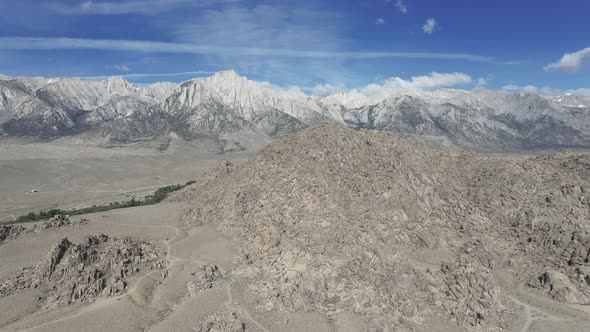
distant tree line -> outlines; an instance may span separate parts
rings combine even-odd
[[[183,184],[171,185],[158,188],[153,195],[149,195],[142,199],[137,199],[133,196],[130,200],[118,202],[112,202],[107,205],[95,205],[78,209],[65,210],[59,209],[53,209],[46,211],[42,211],[37,214],[33,212],[20,216],[13,222],[2,222],[2,224],[7,223],[23,223],[49,219],[56,216],[76,215],[80,215],[99,212],[103,212],[111,210],[138,206],[153,205],[163,201],[170,193],[177,191],[196,182],[197,181],[192,180]]]

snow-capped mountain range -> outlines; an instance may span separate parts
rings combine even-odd
[[[479,149],[502,150],[561,147],[590,147],[590,102],[572,94],[550,99],[529,93],[511,94],[487,90],[440,90],[432,92],[393,90],[370,96],[353,91],[322,97],[309,96],[297,89],[286,90],[269,84],[249,80],[232,71],[224,71],[209,77],[193,79],[182,83],[159,83],[148,86],[139,86],[117,77],[98,82],[79,78],[0,77],[0,134],[5,135],[46,138],[73,137],[85,140],[100,139],[115,142],[125,142],[167,135],[176,135],[188,140],[204,139],[222,142],[250,139],[268,140],[287,133],[294,132],[320,121],[336,121],[354,128],[417,135],[449,145]]]

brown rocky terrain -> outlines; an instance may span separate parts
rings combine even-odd
[[[49,252],[46,258],[31,268],[24,268],[11,278],[3,281],[0,285],[0,295],[5,296],[28,289],[41,289],[44,295],[39,297],[39,301],[44,303],[44,307],[51,308],[89,301],[99,297],[108,297],[123,294],[128,288],[127,278],[145,269],[163,268],[165,264],[161,258],[164,254],[148,242],[134,240],[130,238],[118,239],[110,238],[104,235],[86,237],[82,244],[73,244],[66,237],[57,242]]]
[[[459,329],[498,331],[507,329],[524,305],[516,297],[522,291],[547,297],[567,305],[590,303],[590,155],[562,153],[538,157],[494,155],[426,149],[419,140],[352,130],[339,125],[324,124],[279,139],[262,150],[251,160],[238,166],[226,162],[201,181],[178,194],[176,200],[189,202],[192,207],[187,217],[192,225],[210,225],[227,234],[238,234],[241,240],[239,256],[231,275],[245,279],[257,312],[280,310],[298,313],[318,312],[334,318],[343,313],[351,313],[362,317],[367,329],[413,330],[434,319],[450,320]],[[201,330],[219,325],[213,317]],[[534,319],[525,305],[528,315],[527,328]],[[234,320],[224,319],[228,327]]]
[[[46,220],[34,225],[30,227],[26,227],[22,225],[16,224],[12,224],[0,225],[0,245],[7,241],[16,239],[23,235],[33,232],[42,232],[40,231],[51,229],[69,226],[82,226],[86,224],[87,220],[83,218],[79,220],[72,220],[67,216],[63,216],[59,215]]]
[[[6,241],[15,239],[19,237],[20,235],[25,233],[29,231],[29,229],[20,225],[0,225],[0,245]]]

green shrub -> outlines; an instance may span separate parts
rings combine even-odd
[[[138,206],[151,205],[162,202],[170,193],[177,191],[196,182],[197,181],[191,180],[184,184],[172,185],[161,187],[156,190],[153,195],[149,195],[144,198],[144,200],[139,200],[134,197],[131,200],[118,202],[111,202],[107,205],[94,205],[90,207],[69,210],[53,209],[46,211],[41,211],[38,215],[33,212],[27,214],[19,217],[16,220],[17,223],[29,222],[51,218],[58,215],[64,216],[67,215],[76,215],[107,211],[115,209]]]

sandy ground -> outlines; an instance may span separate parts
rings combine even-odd
[[[151,193],[159,187],[172,184],[179,184],[197,178],[205,170],[215,165],[221,160],[241,160],[250,156],[255,152],[250,150],[221,154],[212,152],[212,148],[191,145],[183,141],[173,140],[167,150],[161,151],[151,145],[134,145],[106,148],[93,146],[57,143],[40,143],[6,139],[0,141],[0,220],[10,220],[32,211],[36,212],[57,207],[64,208],[77,208],[116,201],[129,200],[131,196],[142,197]],[[36,189],[38,193],[26,193]]]

